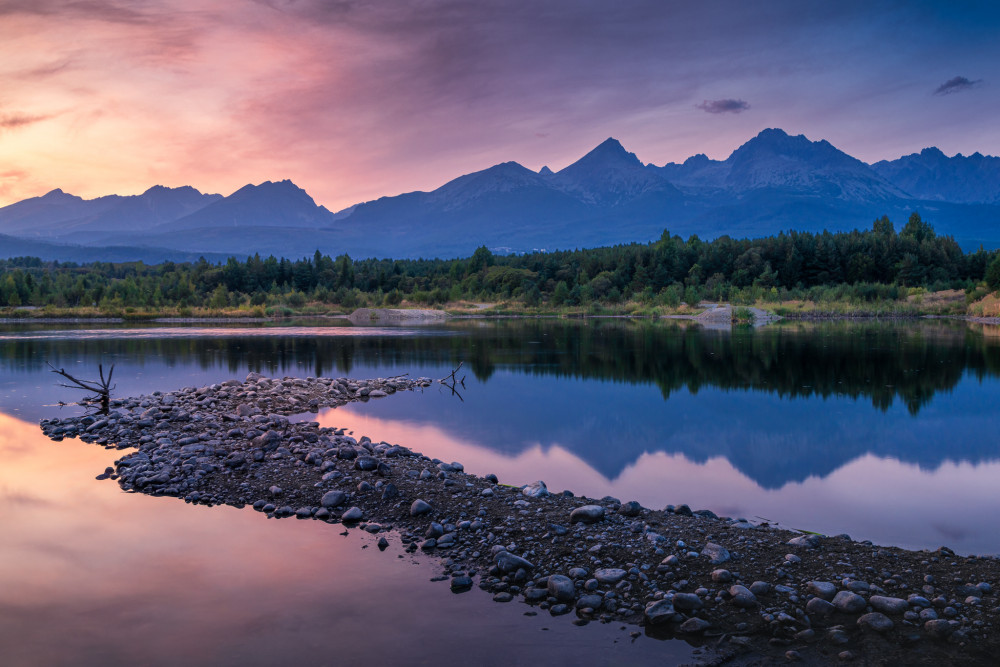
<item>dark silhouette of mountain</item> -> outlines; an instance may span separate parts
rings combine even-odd
[[[134,232],[147,229],[192,213],[222,198],[221,195],[204,194],[189,186],[174,188],[154,186],[140,195],[128,196],[113,195],[87,200],[56,189],[43,196],[25,200],[0,209],[0,232],[22,236],[49,237],[65,236],[77,232]]]
[[[702,154],[660,167],[642,162],[611,137],[567,167],[555,172],[545,166],[536,173],[515,162],[507,162],[451,180],[435,190],[384,197],[331,213],[290,180],[245,186],[228,197],[202,194],[192,188],[154,188],[136,197],[109,196],[87,201],[58,190],[0,209],[0,233],[91,246],[145,246],[185,252],[251,255],[257,252],[289,257],[310,256],[317,248],[325,253],[397,258],[469,256],[480,244],[499,252],[567,249],[656,240],[666,230],[679,235],[759,237],[786,231],[845,231],[870,227],[873,220],[886,214],[900,226],[915,210],[941,234],[953,236],[965,249],[1000,247],[1000,159],[978,155],[948,158],[935,149],[870,166],[825,142],[790,135],[779,129],[766,129],[735,150],[726,160],[713,160]]]
[[[288,179],[278,182],[267,181],[258,185],[246,185],[227,197],[221,198],[189,214],[158,225],[158,231],[200,229],[219,227],[270,227],[313,228],[326,226],[334,222],[335,216],[324,207],[317,205],[311,196]]]
[[[1000,204],[1000,157],[984,156],[977,152],[968,157],[958,154],[950,158],[936,147],[929,147],[920,152],[905,156],[893,161],[879,161],[872,165],[872,169],[885,179],[914,197],[927,200],[972,204]]]
[[[825,141],[813,142],[802,135],[791,136],[779,129],[766,129],[734,151],[726,161],[713,161],[700,154],[679,165],[670,163],[661,168],[661,172],[672,182],[696,192],[704,188],[727,191],[738,196],[757,190],[768,189],[833,198],[851,202],[865,202],[906,198],[906,193],[885,180],[864,163],[844,153]]]

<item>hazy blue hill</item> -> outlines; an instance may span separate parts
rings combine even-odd
[[[22,201],[0,209],[0,232],[30,236],[62,237],[73,233],[111,231],[116,232],[132,232],[150,228],[196,211],[221,198],[220,195],[203,194],[189,186],[174,188],[155,186],[140,195],[126,196],[113,195],[87,200],[56,189],[43,196]]]
[[[307,193],[289,180],[277,182],[267,181],[258,185],[247,185],[227,197],[221,198],[193,213],[159,225],[160,231],[220,227],[321,227],[331,224],[335,219],[333,214],[323,206],[319,206]]]
[[[95,246],[86,246],[56,243],[39,240],[21,238],[0,234],[0,259],[29,256],[50,260],[81,263],[101,261],[114,262],[142,261],[148,264],[160,263],[164,261],[185,262],[197,261],[202,255],[210,262],[222,262],[229,256],[220,254],[191,252],[159,247],[142,247],[119,245]]]
[[[934,201],[971,204],[977,203],[1000,204],[1000,157],[985,156],[977,152],[968,157],[958,154],[949,158],[935,146],[892,161],[878,161],[871,168],[887,180],[916,198]]]
[[[221,199],[221,194],[204,194],[190,186],[171,188],[157,185],[150,188],[141,195],[128,197],[121,197],[106,210],[89,218],[76,228],[84,227],[90,230],[108,230],[133,231],[137,229],[147,229],[191,214]]]
[[[85,200],[77,196],[66,193],[58,188],[42,196],[31,198],[0,208],[0,232],[10,234],[20,234],[30,236],[47,235],[65,231],[78,221],[104,212],[111,208],[120,197],[114,195],[91,200]]]

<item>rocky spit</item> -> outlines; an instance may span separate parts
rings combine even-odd
[[[377,535],[380,549],[397,540],[408,550],[441,559],[441,579],[457,592],[479,587],[500,603],[518,600],[531,606],[527,614],[569,615],[575,623],[615,622],[635,625],[632,636],[679,637],[703,648],[702,664],[782,664],[793,660],[813,664],[997,664],[1000,620],[1000,561],[993,557],[958,556],[946,548],[917,552],[835,537],[800,534],[676,505],[657,510],[611,497],[597,499],[550,491],[542,481],[510,487],[491,475],[480,477],[465,472],[461,463],[440,461],[396,444],[375,441],[300,418],[323,407],[390,397],[396,392],[419,390],[437,381],[427,379],[267,378],[252,372],[245,380],[112,401],[110,414],[43,420],[40,427],[53,441],[71,437],[109,447],[132,450],[97,477],[116,480],[124,490],[181,498],[190,503],[248,506],[271,517],[338,523]]]

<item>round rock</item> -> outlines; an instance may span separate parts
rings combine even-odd
[[[415,517],[430,513],[432,510],[432,505],[421,499],[415,499],[411,505],[410,510],[410,514]]]
[[[326,509],[338,507],[346,501],[347,497],[343,491],[337,490],[331,490],[323,495],[320,504]]]
[[[604,519],[605,515],[605,508],[599,505],[586,505],[573,509],[570,515],[570,519],[571,523],[581,522],[587,524],[595,523]]]
[[[356,522],[360,521],[363,517],[363,512],[358,506],[354,506],[345,511],[341,518],[342,522]]]
[[[627,576],[627,571],[619,568],[606,568],[595,570],[594,577],[600,584],[611,585],[616,584]]]
[[[835,608],[841,612],[854,614],[863,611],[867,606],[866,600],[858,594],[847,591],[839,591],[834,597],[832,603]]]
[[[549,594],[561,602],[566,602],[574,600],[576,596],[576,590],[573,580],[566,576],[562,575],[552,575],[548,577],[547,588]]]
[[[894,625],[893,621],[887,616],[880,612],[873,612],[862,615],[857,621],[857,625],[864,630],[868,630],[880,633],[885,633],[892,629]]]

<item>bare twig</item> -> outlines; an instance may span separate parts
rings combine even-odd
[[[464,374],[461,380],[456,380],[456,374],[461,367],[463,366],[464,362],[460,362],[459,365],[446,376],[438,381],[438,382],[451,390],[452,394],[459,397],[460,401],[464,402],[464,399],[458,391],[456,387],[458,384],[465,390],[465,386],[464,382],[465,378]]]
[[[452,383],[456,383],[456,375],[457,371],[461,369],[465,361],[459,363],[459,365],[447,375],[439,381],[443,384],[450,380]],[[463,380],[464,382],[464,375]]]
[[[110,393],[116,386],[111,385],[114,367],[112,364],[106,379],[103,370],[103,365],[99,364],[99,371],[100,381],[81,380],[73,376],[61,368],[57,369],[49,364],[52,373],[53,372],[67,379],[71,384],[58,384],[62,387],[93,392],[95,396],[87,396],[80,403],[100,403],[100,410],[102,414],[107,414],[110,410]]]

